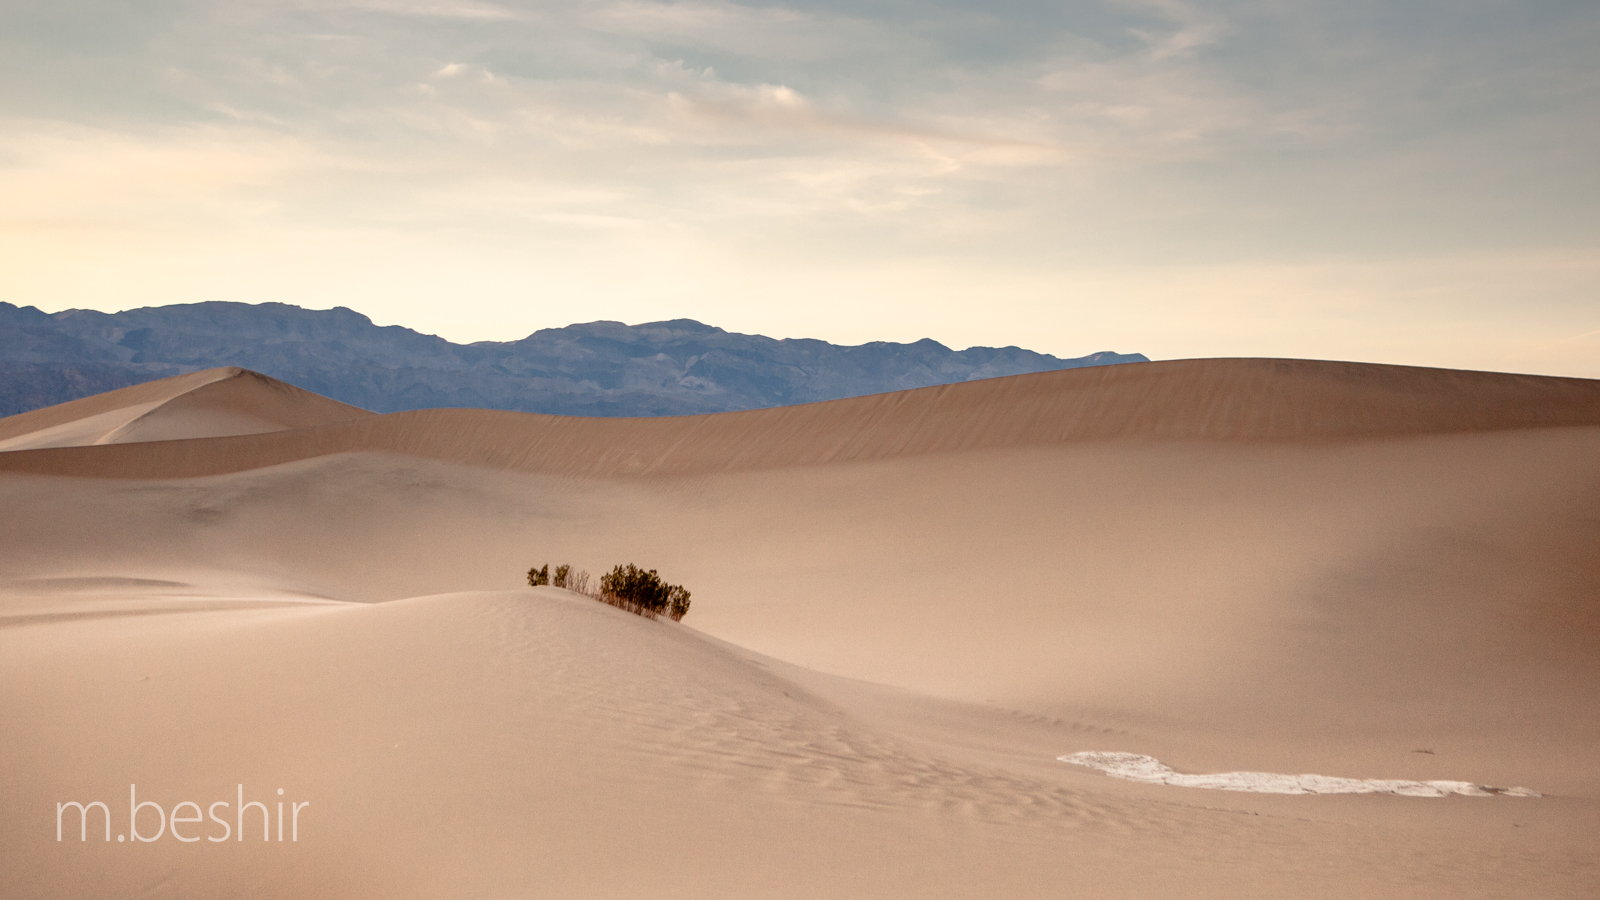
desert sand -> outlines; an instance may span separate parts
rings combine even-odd
[[[159,380],[0,419],[0,451],[72,446],[128,443],[253,434],[345,421],[373,414],[238,367],[225,367]]]
[[[1600,381],[1300,361],[1196,360],[1070,370],[770,410],[660,419],[580,419],[462,409],[373,415],[239,369],[199,372],[0,420],[0,894],[21,897],[1592,897],[1600,892]],[[649,621],[556,588],[525,586],[527,566],[569,562],[594,573],[633,560],[694,591],[684,622]],[[1221,773],[1264,775],[1253,784],[1458,783],[1538,793],[1270,793],[1189,786]],[[130,784],[140,801],[222,806],[229,839],[210,817],[148,843],[128,841]],[[1141,782],[1060,760],[1077,753],[1135,754],[1175,775]],[[100,800],[84,841],[72,809],[57,841],[57,804]],[[268,808],[267,841],[254,810],[237,840],[239,794]],[[278,803],[307,805],[277,841]]]

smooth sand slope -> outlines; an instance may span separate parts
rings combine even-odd
[[[291,402],[307,409],[296,424],[324,427],[220,444],[192,444],[0,457],[0,469],[123,477],[175,477],[225,473],[343,452],[376,451],[540,474],[596,477],[712,474],[971,451],[1121,441],[1261,441],[1315,443],[1408,436],[1600,425],[1600,381],[1326,362],[1274,360],[1194,360],[1062,370],[797,406],[722,414],[641,419],[593,419],[478,410],[430,410],[361,417],[351,407],[301,392]],[[34,428],[28,416],[50,424],[101,398],[90,398],[1,420],[0,436]],[[170,379],[102,395],[109,398],[179,381]],[[223,432],[199,430],[170,437],[214,437]],[[298,390],[249,372],[253,378],[293,391]],[[183,378],[244,371],[226,368]],[[275,421],[287,422],[293,414],[284,409]],[[311,407],[312,398],[335,409]]]
[[[202,371],[117,390],[0,420],[0,451],[245,435],[299,428],[372,416],[370,412],[311,393],[260,374],[233,366]]]
[[[253,435],[0,452],[0,582],[0,766],[6,806],[0,872],[22,896],[1365,896],[1592,896],[1600,886],[1600,549],[1600,382],[1307,362],[1214,359],[1049,373],[775,410],[658,420],[588,420],[460,410],[369,416]],[[1146,754],[1183,773],[1258,772],[1526,786],[1544,797],[1273,796],[1135,783],[1055,760],[1080,750]],[[310,801],[298,843],[123,843],[130,782],[159,802],[253,799]],[[516,587],[528,564],[567,560],[594,571],[631,559],[695,590],[686,623],[647,622],[556,590]],[[115,812],[113,840],[55,842],[55,803],[103,798]],[[73,424],[65,406],[20,416],[0,423],[11,439]]]

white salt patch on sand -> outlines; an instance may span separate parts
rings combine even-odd
[[[1284,794],[1354,794],[1379,793],[1418,797],[1442,797],[1453,794],[1478,797],[1491,796],[1540,797],[1540,793],[1524,788],[1501,788],[1456,781],[1422,781],[1343,778],[1310,774],[1297,775],[1257,772],[1236,772],[1200,775],[1181,774],[1150,756],[1118,752],[1080,752],[1059,757],[1060,761],[1096,769],[1114,777],[1140,782],[1233,791]]]

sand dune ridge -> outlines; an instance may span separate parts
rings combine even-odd
[[[1335,442],[1408,436],[1600,425],[1600,381],[1296,360],[1221,359],[1144,363],[1023,375],[796,406],[717,414],[647,419],[593,419],[478,410],[428,410],[379,416],[352,414],[343,421],[304,422],[309,427],[198,443],[128,445],[0,454],[0,470],[73,473],[101,477],[190,477],[250,469],[328,454],[361,451],[389,452],[501,469],[579,477],[674,476],[873,460],[935,453],[1101,441]],[[0,435],[19,428],[9,420],[0,420]]]

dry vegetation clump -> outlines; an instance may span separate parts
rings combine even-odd
[[[553,575],[549,564],[528,570],[527,579],[530,586],[549,585],[566,589],[652,620],[664,614],[674,621],[680,621],[690,607],[690,592],[681,586],[664,582],[655,570],[643,570],[630,563],[615,566],[611,572],[601,576],[597,589],[590,589],[591,577],[587,571],[574,569],[570,564],[556,565]]]

